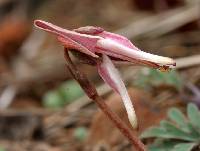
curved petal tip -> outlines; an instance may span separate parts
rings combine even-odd
[[[136,114],[135,113],[133,114],[128,113],[128,118],[131,125],[134,129],[137,129],[138,128],[138,124]],[[127,112],[128,112],[128,111],[127,110]]]
[[[103,55],[103,59],[101,63],[97,65],[98,69],[98,71],[103,80],[113,89],[120,95],[124,104],[125,108],[127,112],[128,118],[133,128],[138,128],[137,119],[133,105],[128,93],[124,84],[117,69],[115,67],[109,57],[105,55]]]

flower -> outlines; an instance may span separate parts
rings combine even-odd
[[[155,55],[142,51],[135,46],[126,38],[120,35],[105,31],[103,28],[90,26],[82,27],[72,30],[67,30],[47,22],[40,20],[35,20],[34,24],[37,27],[48,32],[55,34],[60,42],[64,45],[65,48],[73,49],[93,58],[93,60],[97,60],[96,64],[99,74],[106,83],[115,91],[120,95],[122,99],[127,112],[129,121],[134,128],[137,128],[137,121],[136,114],[129,96],[125,86],[122,80],[118,71],[115,67],[113,63],[129,63],[133,64],[146,65],[150,67],[157,68],[163,70],[167,70],[176,65],[175,61],[171,58]],[[99,62],[99,57],[101,59]]]

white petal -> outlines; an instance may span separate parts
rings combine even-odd
[[[131,101],[125,86],[122,80],[118,71],[113,64],[109,57],[105,55],[103,55],[103,59],[102,63],[98,64],[98,71],[100,75],[106,83],[110,85],[122,98],[124,104],[128,115],[128,118],[130,122],[133,127],[133,128],[137,128],[137,120],[136,115],[134,110],[133,105]]]
[[[111,51],[114,53],[131,58],[140,60],[149,61],[156,64],[163,66],[164,65],[173,66],[175,65],[175,61],[173,59],[166,57],[159,56],[157,55],[153,55],[153,54],[142,51],[140,51],[129,48],[114,41],[109,39],[102,39],[97,41],[97,47]]]

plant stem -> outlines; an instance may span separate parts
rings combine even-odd
[[[147,151],[144,144],[136,137],[128,126],[121,120],[117,114],[113,112],[110,108],[98,94],[93,84],[91,84],[85,74],[80,71],[72,61],[68,53],[68,52],[67,48],[64,55],[67,62],[67,66],[70,72],[77,81],[88,96],[88,97],[94,101],[95,101],[98,106],[104,113],[113,123],[121,132],[124,136],[128,138],[131,144],[133,144],[138,151]]]

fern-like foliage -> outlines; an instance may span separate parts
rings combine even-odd
[[[141,134],[141,138],[156,138],[153,144],[149,145],[149,150],[152,151],[192,151],[193,149],[198,147],[200,143],[200,112],[197,107],[197,106],[191,103],[187,105],[187,117],[178,109],[177,108],[173,108],[169,109],[168,114],[168,116],[169,120],[163,120],[161,121],[159,126],[157,127],[151,127]]]

